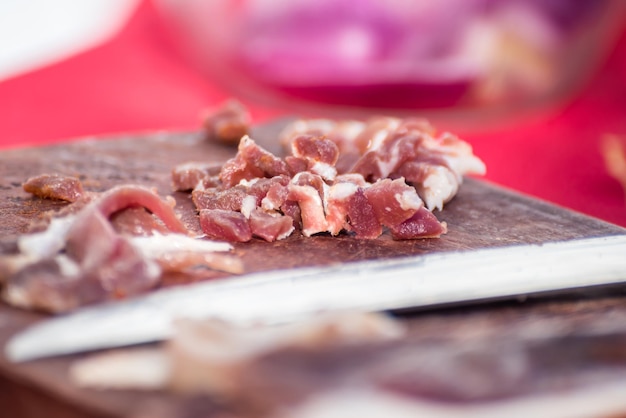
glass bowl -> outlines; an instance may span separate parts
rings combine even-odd
[[[157,5],[177,44],[194,65],[208,77],[221,83],[237,96],[246,97],[268,104],[311,113],[340,115],[365,112],[395,114],[418,111],[428,117],[482,124],[487,120],[500,120],[562,102],[576,92],[603,60],[623,27],[626,3],[622,0],[440,0],[436,2],[423,0],[158,0]]]

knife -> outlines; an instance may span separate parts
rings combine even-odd
[[[403,258],[359,262],[316,268],[269,271],[164,289],[136,298],[82,309],[66,315],[42,321],[15,335],[5,347],[5,354],[10,361],[24,361],[39,358],[165,340],[172,334],[172,320],[179,318],[218,318],[238,324],[268,323],[274,324],[300,320],[323,312],[352,310],[383,311],[410,308],[428,308],[450,304],[469,303],[553,292],[564,292],[595,286],[626,283],[626,234],[532,245],[521,245],[477,250],[439,253]]]

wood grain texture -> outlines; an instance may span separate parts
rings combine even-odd
[[[436,215],[448,223],[449,232],[440,239],[395,241],[386,235],[376,240],[357,240],[347,235],[332,237],[322,235],[309,238],[293,236],[283,241],[268,243],[259,240],[237,245],[235,252],[241,256],[248,271],[253,271],[415,255],[435,252],[465,250],[529,243],[540,243],[590,237],[624,234],[624,229],[470,178],[463,186],[458,196]],[[199,133],[158,133],[143,136],[106,139],[87,139],[58,146],[5,151],[0,156],[0,253],[12,253],[18,235],[26,231],[30,222],[46,211],[60,209],[64,203],[34,198],[22,191],[21,185],[28,177],[44,173],[56,173],[80,177],[86,190],[103,191],[117,184],[134,183],[156,187],[161,195],[173,195],[177,202],[176,209],[190,228],[199,229],[190,195],[171,192],[170,170],[174,165],[189,161],[210,161],[221,162],[235,154],[233,149],[205,142]],[[75,388],[66,376],[67,368],[74,356],[43,360],[14,365],[0,355],[0,411],[11,411],[11,417],[59,416],[88,417],[198,416],[201,412],[208,417],[221,408],[217,400],[180,397],[165,393],[101,392]],[[607,321],[626,334],[626,305],[621,289],[614,289],[522,303],[518,301],[462,308],[406,314],[402,318],[410,325],[412,341],[418,346],[423,341],[435,341],[448,349],[469,336],[487,341],[505,338],[514,342],[532,324],[540,326],[557,321],[573,333]],[[22,311],[0,304],[0,345],[4,345],[11,335],[44,316]],[[277,144],[272,141],[277,127],[260,128],[252,134],[265,146],[277,153]],[[626,361],[622,359],[617,366],[626,368]],[[626,345],[621,337],[616,343]]]

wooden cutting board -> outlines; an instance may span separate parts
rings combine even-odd
[[[467,179],[457,197],[436,217],[447,222],[449,232],[440,239],[394,241],[388,235],[376,240],[357,240],[348,236],[303,238],[296,236],[274,243],[255,241],[237,245],[235,250],[242,258],[249,272],[273,269],[405,256],[456,250],[468,250],[517,244],[563,241],[581,238],[626,234],[625,229],[478,180]],[[157,187],[161,195],[173,194],[184,221],[193,227],[198,227],[190,195],[172,192],[170,174],[173,165],[190,161],[209,161],[222,162],[234,155],[235,149],[206,142],[199,133],[155,133],[147,135],[106,139],[86,139],[56,146],[3,151],[0,155],[0,254],[15,251],[15,238],[26,230],[31,221],[45,211],[61,209],[64,203],[34,198],[23,191],[21,185],[28,177],[44,173],[56,173],[80,177],[86,190],[103,191],[115,185],[133,183]],[[0,356],[0,411],[13,411],[11,417],[29,416],[102,417],[138,416],[160,408],[182,416],[198,401],[161,393],[100,392],[77,389],[66,377],[68,364],[78,356],[42,360],[15,365]],[[612,289],[612,294],[583,293],[578,296],[521,303],[517,301],[458,309],[413,313],[403,318],[425,338],[437,336],[444,342],[478,327],[491,336],[534,318],[557,316],[566,321],[594,321],[610,310],[626,317],[626,299]],[[22,311],[0,304],[0,345],[4,345],[11,335],[44,316]],[[275,139],[276,125],[255,129],[252,137],[271,151],[280,153]]]

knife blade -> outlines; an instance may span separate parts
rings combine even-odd
[[[5,354],[10,361],[22,361],[51,356],[165,340],[172,334],[172,321],[177,318],[218,318],[239,324],[266,323],[273,324],[294,321],[328,311],[351,310],[383,311],[410,308],[425,308],[450,304],[467,303],[551,292],[563,292],[594,286],[626,283],[626,234],[533,245],[524,245],[466,251],[429,254],[405,258],[358,262],[325,267],[261,272],[237,277],[164,289],[134,299],[85,308],[70,314],[42,321],[15,335],[6,345]]]

